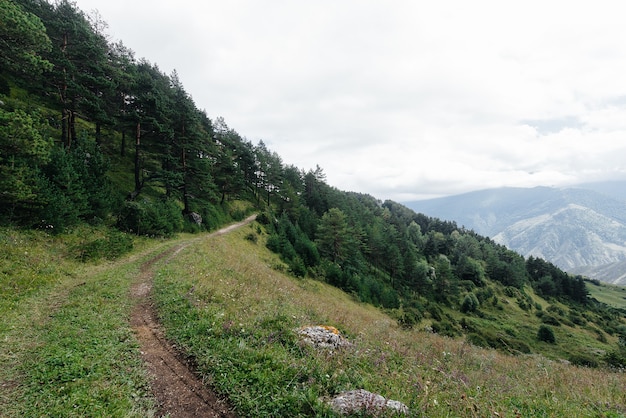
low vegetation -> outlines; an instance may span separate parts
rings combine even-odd
[[[116,262],[83,263],[80,250],[86,231],[78,231],[73,235],[53,236],[40,232],[22,232],[10,229],[0,229],[0,267],[2,288],[0,298],[0,356],[3,365],[0,372],[0,415],[9,417],[28,416],[150,416],[154,410],[154,404],[135,338],[128,322],[131,305],[129,289],[141,262],[149,250],[170,243],[154,241],[138,241],[133,255]]]
[[[618,309],[626,309],[626,287],[613,285],[601,282],[597,280],[587,280],[587,287],[591,296],[595,299],[603,303]]]
[[[613,339],[592,326],[548,326],[554,331],[555,343],[540,340],[541,318],[521,308],[514,297],[517,293],[501,288],[483,302],[477,311],[464,313],[443,307],[426,313],[408,329],[397,320],[398,311],[379,309],[319,280],[290,276],[283,261],[264,247],[268,236],[257,223],[230,234],[199,241],[156,269],[154,297],[169,337],[194,360],[200,373],[231,401],[242,416],[333,416],[321,400],[345,390],[362,388],[408,404],[413,415],[442,416],[578,416],[618,417],[626,415],[625,377],[621,370],[609,367],[595,351],[601,350],[600,335]],[[85,411],[97,411],[104,416],[149,416],[155,411],[140,356],[128,322],[130,308],[129,289],[143,259],[178,241],[136,240],[133,252],[115,261],[79,261],[74,249],[82,234],[60,236],[4,229],[2,270],[18,272],[27,279],[5,291],[0,310],[3,367],[0,371],[2,412],[7,416],[31,416],[43,409],[59,416],[90,415]],[[304,325],[332,325],[354,345],[332,352],[316,349],[299,341],[297,330]],[[532,301],[562,321],[569,317],[560,305],[550,305],[534,294]],[[571,345],[581,346],[580,340],[591,349],[566,363]],[[489,312],[504,312],[506,320],[495,328]],[[458,336],[451,338],[433,332],[434,324]],[[32,257],[27,264],[21,262],[25,251]]]
[[[561,360],[534,354],[509,355],[497,350],[480,348],[463,338],[447,338],[425,330],[428,320],[408,331],[383,312],[319,281],[291,278],[284,274],[281,261],[263,249],[260,235],[257,244],[245,237],[256,233],[251,227],[188,249],[158,271],[155,290],[161,315],[169,336],[195,360],[201,373],[230,398],[242,414],[248,416],[305,416],[330,414],[319,400],[343,391],[362,388],[405,403],[415,416],[443,417],[452,416],[623,416],[626,412],[625,376],[622,372],[573,365]],[[325,324],[335,327],[354,343],[353,347],[331,352],[315,349],[298,341],[296,332],[299,327],[312,324]],[[528,344],[556,346],[554,354],[567,352],[568,337],[559,331],[539,324]],[[520,342],[527,338],[511,324],[492,333],[518,337]],[[537,330],[547,329],[545,336],[538,338]],[[481,318],[471,319],[477,325]]]

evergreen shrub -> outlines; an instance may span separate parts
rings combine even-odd
[[[402,307],[392,311],[398,322],[398,323],[402,328],[409,329],[413,328],[415,325],[419,324],[423,317],[422,313],[416,308],[412,307]]]
[[[434,332],[440,335],[451,337],[456,337],[462,334],[459,329],[455,324],[445,319],[440,320],[442,321],[434,321],[432,324],[432,328]]]
[[[466,313],[474,312],[477,311],[480,305],[478,299],[474,293],[468,293],[465,297],[462,303],[461,308],[461,312]]]
[[[184,221],[181,210],[175,202],[171,200],[149,202],[144,200],[140,202],[134,201],[129,201],[125,202],[120,212],[118,219],[118,227],[123,230],[134,233],[138,235],[155,236],[170,236],[175,233],[183,230]]]
[[[552,344],[554,344],[556,341],[555,335],[553,329],[550,327],[545,325],[541,325],[538,330],[537,337],[538,340]]]
[[[78,248],[78,257],[81,261],[96,260],[104,258],[111,260],[119,257],[129,252],[133,249],[133,239],[128,235],[119,231],[111,230],[107,232],[105,237],[97,239],[87,242]]]
[[[579,366],[587,367],[591,368],[595,368],[599,367],[599,360],[590,355],[583,353],[576,353],[569,356],[569,361],[573,364]]]
[[[626,353],[616,350],[607,353],[604,358],[604,360],[608,366],[618,369],[626,369]]]
[[[546,314],[545,314],[541,316],[541,321],[545,324],[556,326],[560,326],[561,324],[559,320],[554,316]]]

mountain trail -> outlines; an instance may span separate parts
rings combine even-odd
[[[222,235],[253,221],[257,217],[253,215],[241,222],[221,229],[205,237],[188,241],[163,251],[144,263],[136,280],[131,289],[131,295],[136,302],[131,315],[131,324],[139,343],[142,357],[151,378],[151,387],[158,404],[158,416],[168,415],[173,418],[200,417],[237,417],[226,400],[216,395],[207,384],[194,373],[193,367],[184,357],[165,337],[150,297],[154,275],[154,264],[165,258],[169,260],[179,254],[182,250],[195,241]]]

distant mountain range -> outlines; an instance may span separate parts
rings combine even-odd
[[[455,221],[459,225],[486,236],[526,256],[534,256],[543,258],[567,271],[614,284],[626,285],[626,181],[583,184],[568,188],[539,187],[531,188],[503,188],[478,191],[448,197],[403,203],[417,212],[445,220]]]

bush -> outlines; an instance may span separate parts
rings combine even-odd
[[[570,355],[569,360],[572,364],[579,366],[587,367],[592,368],[597,368],[599,365],[599,361],[595,358],[589,355],[582,353],[578,353]]]
[[[230,213],[230,215],[233,220],[238,222],[243,220],[246,216],[246,212],[243,210],[239,208],[235,209],[233,209]]]
[[[245,239],[255,244],[258,242],[258,235],[253,232],[249,232],[245,237]]]
[[[306,237],[301,234],[296,240],[294,245],[294,249],[302,259],[307,267],[311,267],[316,265],[320,263],[320,258],[319,253],[315,244]]]
[[[537,335],[537,339],[540,341],[546,342],[552,344],[554,344],[556,341],[555,335],[553,329],[550,327],[545,325],[541,325],[539,328]]]
[[[215,230],[219,228],[228,222],[228,216],[224,212],[224,208],[221,206],[216,206],[208,204],[202,207],[199,212],[202,217],[205,228],[210,231]]]
[[[78,258],[84,262],[90,260],[97,260],[103,258],[105,254],[106,250],[106,239],[100,238],[84,244],[79,250]]]
[[[152,202],[144,201],[140,202],[134,201],[129,201],[125,202],[118,217],[118,227],[123,230],[134,233],[138,235],[157,236],[170,236],[175,233],[183,230],[184,221],[181,210],[174,201],[170,200]]]
[[[476,346],[487,348],[491,347],[490,346],[489,344],[483,336],[478,333],[472,332],[467,335],[467,341],[472,344]]]
[[[613,367],[619,369],[626,369],[626,349],[618,349],[606,353],[604,360],[608,366]]]
[[[304,263],[300,257],[296,256],[293,259],[288,262],[289,269],[292,274],[296,277],[303,277],[306,275],[307,271],[306,267]]]
[[[111,230],[107,232],[106,237],[93,240],[85,243],[77,248],[78,255],[77,256],[81,261],[94,260],[105,258],[110,260],[115,259],[129,252],[133,249],[133,241],[132,237],[119,231]]]
[[[133,249],[133,238],[125,233],[113,230],[112,230],[107,233],[107,246],[106,259],[114,259],[119,257],[129,252]]]
[[[203,229],[202,224],[198,224],[194,219],[193,221],[192,217],[188,214],[184,216],[184,222],[183,231],[187,233],[191,233],[193,234],[201,232]]]
[[[459,327],[445,319],[437,322],[433,322],[432,325],[433,332],[434,332],[440,335],[451,337],[456,337],[462,334],[461,333]]]
[[[281,241],[280,237],[276,234],[271,234],[267,239],[266,243],[266,247],[271,251],[275,253],[280,253],[281,245]]]
[[[322,263],[323,273],[326,282],[334,286],[341,288],[346,284],[348,280],[347,276],[338,264],[327,261]]]
[[[587,322],[583,316],[579,313],[575,311],[571,311],[569,315],[569,318],[571,322],[577,325],[582,326],[586,325]]]
[[[519,293],[518,289],[515,288],[511,286],[507,286],[504,290],[504,292],[505,296],[513,298],[514,297],[518,297],[520,293]]]
[[[263,213],[258,214],[256,220],[259,223],[266,226],[271,224],[271,219],[269,215],[265,212],[261,212]]]
[[[471,291],[475,290],[476,286],[476,284],[470,280],[463,280],[459,281],[459,287],[460,287],[467,291]]]
[[[564,316],[565,315],[565,311],[560,307],[555,305],[549,305],[546,309],[546,311],[553,313],[560,316]]]
[[[497,302],[497,296],[495,296],[493,288],[490,285],[489,287],[478,289],[475,293],[478,299],[481,303],[485,302],[490,299],[495,297],[496,299],[496,304]]]
[[[479,303],[478,299],[474,293],[470,293],[465,296],[465,297],[462,303],[461,308],[461,312],[465,313],[474,312],[478,309],[480,304]]]
[[[532,304],[530,303],[525,299],[520,297],[521,298],[517,298],[517,303],[520,308],[525,311],[530,311],[532,308]]]
[[[84,136],[80,137],[73,148],[69,150],[62,147],[55,147],[51,150],[49,162],[41,167],[37,180],[37,189],[34,193],[36,205],[41,207],[36,217],[42,221],[40,227],[48,228],[55,232],[59,233],[83,220],[93,224],[99,224],[109,213],[113,200],[112,189],[106,173],[109,166],[108,161],[95,143]]]
[[[427,311],[430,315],[432,319],[439,321],[442,319],[443,314],[443,310],[435,303],[428,303],[427,307]]]
[[[402,328],[409,329],[413,328],[416,325],[423,319],[422,313],[416,308],[412,307],[402,307],[392,311],[398,322],[398,323]]]
[[[545,314],[541,316],[541,321],[545,324],[556,326],[560,326],[561,324],[559,320],[555,317],[551,315]]]

